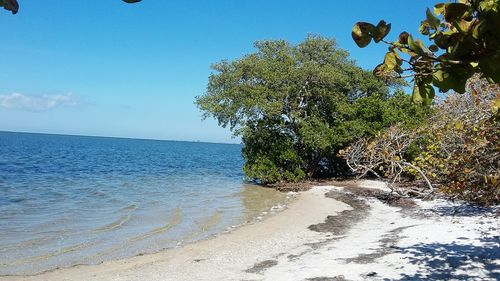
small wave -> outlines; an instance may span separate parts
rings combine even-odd
[[[220,223],[222,216],[223,211],[217,210],[209,217],[208,217],[199,223],[199,228],[198,230],[193,232],[182,240],[188,241],[206,232],[214,227]]]
[[[154,229],[141,235],[134,237],[129,238],[129,242],[135,242],[152,236],[158,234],[165,232],[176,226],[180,224],[182,220],[182,211],[180,207],[175,208],[175,212],[169,222],[165,225],[159,228]]]
[[[130,213],[127,214],[121,217],[117,220],[111,223],[100,228],[94,230],[93,232],[96,233],[104,232],[113,230],[120,227],[128,221],[129,221],[131,217]]]
[[[105,255],[110,254],[114,252],[124,248],[126,246],[120,244],[120,245],[109,248],[104,251],[99,252],[93,255],[91,260],[96,260],[96,258],[99,258]]]
[[[132,204],[128,206],[123,208],[123,210],[127,210],[129,212],[128,213],[124,215],[117,220],[111,223],[99,228],[94,230],[93,232],[96,233],[110,231],[117,228],[121,227],[124,224],[131,219],[132,215],[130,214],[137,209],[137,205],[136,204]]]
[[[215,213],[204,221],[201,226],[201,231],[204,232],[208,231],[209,230],[215,226],[220,222],[222,215],[222,211],[218,210]]]
[[[53,257],[61,255],[81,249],[88,247],[96,243],[94,242],[85,242],[87,243],[83,243],[71,246],[65,247],[55,251],[50,252],[46,254],[15,260],[11,262],[4,262],[0,263],[0,266],[13,266],[23,264],[31,263],[43,260],[46,260],[52,257]]]
[[[130,204],[130,205],[123,208],[122,209],[122,210],[131,211],[135,211],[138,207],[138,205],[134,204]]]
[[[6,245],[1,248],[0,247],[0,252],[5,252],[13,250],[18,250],[28,248],[32,248],[36,246],[41,245],[45,243],[52,238],[44,237],[40,237],[42,238],[37,238],[24,241],[14,244]]]
[[[28,198],[15,198],[7,200],[11,203],[20,203],[28,200]]]

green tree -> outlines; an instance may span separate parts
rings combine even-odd
[[[402,32],[396,41],[387,43],[384,39],[391,29],[391,25],[381,21],[376,25],[364,22],[357,22],[352,29],[352,37],[359,47],[366,47],[373,39],[376,43],[383,42],[389,45],[389,50],[385,56],[384,61],[373,70],[378,77],[413,77],[414,81],[413,96],[414,101],[430,104],[435,96],[434,86],[443,92],[453,90],[459,93],[464,93],[466,81],[475,73],[479,73],[491,83],[500,83],[500,0],[461,0],[448,3],[439,3],[434,6],[433,11],[427,8],[426,19],[422,21],[418,32],[427,37],[431,43],[428,47],[420,40],[415,38],[407,32]]]
[[[3,7],[4,9],[9,11],[13,13],[11,14],[15,14],[17,13],[19,9],[19,5],[17,1],[18,0],[0,0],[0,7]],[[140,0],[122,0],[123,2],[130,3],[136,3],[142,1]]]
[[[355,139],[371,136],[377,131],[398,120],[422,120],[423,111],[412,106],[408,97],[401,94],[391,97],[388,84],[376,78],[373,74],[358,67],[349,58],[347,52],[337,47],[335,41],[317,36],[309,36],[305,41],[297,45],[292,45],[283,40],[271,41],[261,41],[254,44],[258,51],[231,62],[223,61],[212,66],[215,72],[210,76],[207,91],[204,95],[197,97],[196,103],[204,113],[204,117],[215,117],[221,126],[230,128],[236,135],[240,135],[244,144],[243,153],[245,159],[244,172],[250,179],[258,179],[264,183],[272,183],[282,181],[296,181],[306,178],[328,175],[342,171],[344,161],[337,157],[338,150],[348,145]],[[414,109],[420,112],[416,115],[409,112]],[[403,108],[401,104],[410,104],[408,108]]]

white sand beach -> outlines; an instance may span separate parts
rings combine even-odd
[[[304,192],[297,193],[296,198],[285,210],[256,223],[247,225],[209,239],[177,248],[131,258],[106,262],[96,265],[83,265],[54,270],[30,276],[2,276],[0,280],[45,280],[49,281],[70,280],[232,280],[420,280],[500,280],[500,227],[499,208],[480,208],[452,203],[445,200],[422,201],[416,200],[410,204],[387,204],[375,198],[352,194],[353,190],[341,183],[335,186],[318,186]],[[358,187],[372,188],[378,192],[383,188],[379,183],[365,181],[357,183]]]

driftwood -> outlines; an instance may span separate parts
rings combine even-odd
[[[434,191],[434,187],[430,180],[420,168],[405,160],[404,155],[410,145],[417,139],[418,135],[407,132],[396,126],[388,129],[384,135],[379,137],[375,141],[359,140],[346,150],[341,153],[350,169],[360,178],[364,177],[370,174],[382,179],[386,179],[391,190],[403,196],[414,195],[421,197],[429,197]],[[426,188],[422,189],[415,186],[411,188],[399,188],[397,184],[403,181],[402,175],[409,167],[418,173],[420,177],[424,180]]]

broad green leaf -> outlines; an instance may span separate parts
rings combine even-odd
[[[419,33],[423,35],[429,35],[430,33],[430,26],[428,22],[426,21],[422,21],[420,26],[418,30]]]
[[[384,63],[387,67],[388,69],[393,70],[398,64],[395,54],[392,52],[387,52],[384,59]]]
[[[385,62],[376,66],[373,71],[373,74],[378,77],[382,77],[386,75],[389,71],[386,66]]]
[[[423,98],[420,93],[420,90],[417,84],[415,82],[413,89],[412,96],[412,100],[416,103],[421,103],[423,102]]]
[[[468,79],[471,75],[471,73],[467,73],[466,71],[459,69],[454,68],[450,70],[450,76],[451,76],[453,80],[452,89],[456,92],[461,94],[465,93],[465,89],[466,83]]]
[[[419,95],[422,100],[423,104],[427,106],[430,106],[435,96],[435,91],[431,84],[429,83],[419,83],[421,84],[417,84],[418,92]]]
[[[413,38],[410,34],[408,37],[408,44],[410,49],[416,53],[420,55],[429,54],[430,52],[430,51],[419,39],[415,40]]]
[[[440,32],[438,33],[436,33],[434,37],[434,42],[439,48],[444,49],[448,48],[449,46],[449,36],[444,34]]]
[[[500,51],[497,51],[497,53],[488,57],[483,57],[479,62],[479,66],[485,76],[495,83],[500,83]]]
[[[480,35],[480,32],[481,22],[477,21],[474,26],[472,30],[472,34],[473,38],[478,39],[479,39]]]
[[[370,34],[371,34],[372,30],[375,28],[373,24],[368,23],[364,22],[358,22],[353,26],[352,31],[352,37],[355,42],[360,48],[364,48],[365,47],[370,43],[372,38]]]
[[[388,33],[389,33],[391,28],[391,24],[388,24],[384,21],[382,19],[372,31],[371,34],[375,42],[377,43],[384,39]]]
[[[449,91],[453,86],[454,80],[450,77],[449,73],[446,72],[442,70],[437,70],[437,71],[433,73],[433,84],[441,90],[439,91],[445,92]]]
[[[405,32],[402,32],[398,37],[398,42],[402,44],[408,44],[408,39],[409,33]]]
[[[410,34],[408,37],[408,45],[410,49],[416,53],[421,53],[421,51],[418,46],[413,39],[413,38]]]
[[[437,45],[432,44],[432,45],[429,46],[429,50],[432,52],[437,52],[439,49]]]
[[[415,42],[423,52],[423,53],[428,54],[432,53],[431,52],[422,42],[422,41],[418,39],[416,40],[415,41]]]
[[[490,0],[488,1],[480,1],[479,6],[482,11],[490,11],[496,8],[498,4],[496,4],[495,0]]]
[[[466,36],[462,38],[458,38],[459,34],[451,36],[452,42],[453,44],[448,47],[448,52],[450,60],[451,59],[459,59],[470,56],[470,52],[474,49],[477,43],[471,36]],[[453,39],[457,39],[458,40],[453,40]]]
[[[19,9],[19,5],[17,1],[15,0],[0,0],[0,7],[4,7],[4,9],[12,12],[12,14],[16,14],[17,13]]]
[[[440,22],[440,20],[435,16],[434,15],[429,8],[427,8],[426,13],[426,19],[430,27],[431,27],[434,29],[438,29]]]
[[[450,22],[455,20],[459,20],[465,15],[469,8],[468,5],[461,3],[448,3],[445,5],[444,12],[444,17],[446,21]]]
[[[465,93],[465,85],[467,81],[471,74],[472,73],[468,73],[466,69],[449,68],[445,70],[438,70],[433,74],[432,81],[435,86],[442,92],[446,92],[450,90],[453,90],[459,93]],[[438,67],[442,67],[440,64]]]
[[[434,6],[434,12],[436,15],[440,15],[444,13],[445,3],[439,3]]]

